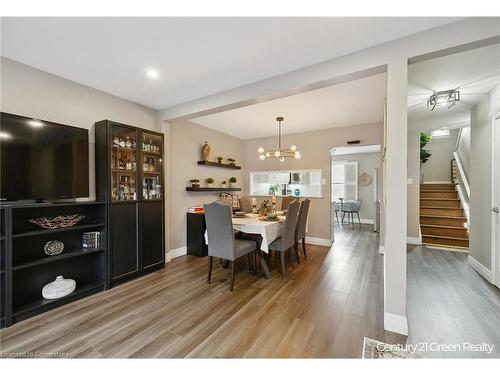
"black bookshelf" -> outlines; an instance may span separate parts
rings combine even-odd
[[[94,293],[104,290],[108,287],[107,280],[106,202],[83,202],[17,205],[13,204],[2,204],[0,208],[2,246],[1,247],[1,309],[2,327],[7,326]],[[60,299],[48,300],[42,297],[42,287],[61,276],[76,280],[76,291]],[[71,227],[55,229],[44,229],[28,221],[35,218],[72,215],[79,214],[85,217],[77,224]],[[101,233],[100,247],[96,248],[83,248],[82,234],[88,231],[97,231]],[[65,244],[62,253],[51,256],[44,253],[44,245],[50,240],[57,240]]]

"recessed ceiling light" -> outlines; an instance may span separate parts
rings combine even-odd
[[[43,122],[40,121],[35,119],[31,119],[33,120],[29,120],[28,123],[31,126],[35,128],[39,128],[44,126]]]
[[[157,79],[159,76],[159,72],[157,70],[153,69],[147,69],[146,72],[147,77],[151,79]]]

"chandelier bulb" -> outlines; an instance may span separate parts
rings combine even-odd
[[[264,148],[263,147],[259,147],[258,150],[258,151],[260,154],[264,153]]]
[[[280,157],[280,151],[278,150],[277,149],[274,153],[274,154],[276,157]]]
[[[285,158],[284,160],[284,157],[281,157],[279,158],[280,162],[284,162]]]
[[[296,151],[296,145],[291,145],[290,148],[291,151]]]
[[[265,155],[261,153],[259,156],[260,160],[265,160],[266,156]]]

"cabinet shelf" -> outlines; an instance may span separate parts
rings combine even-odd
[[[221,163],[209,161],[207,161],[201,160],[203,161],[198,161],[197,164],[200,165],[210,166],[223,168],[232,169],[241,170],[241,166],[228,164]]]
[[[104,251],[104,249],[100,248],[98,249],[82,249],[74,251],[70,251],[62,254],[53,256],[49,256],[45,258],[38,259],[34,261],[23,263],[13,267],[13,271],[50,263],[63,260],[69,259],[80,256],[91,254],[99,253]]]
[[[112,172],[125,173],[132,174],[136,173],[136,170],[119,169],[112,169]]]
[[[202,187],[196,188],[190,187],[186,187],[186,191],[195,192],[218,192],[241,191],[241,188],[212,188]]]
[[[79,286],[75,290],[75,291],[68,295],[61,298],[50,300],[42,298],[36,300],[26,304],[19,306],[13,306],[13,316],[15,317],[20,315],[27,314],[31,313],[35,311],[41,310],[40,312],[48,310],[94,293],[100,291],[104,290],[104,284],[99,282]]]
[[[42,235],[70,231],[87,229],[105,226],[105,223],[96,223],[92,224],[88,224],[76,225],[69,227],[65,228],[51,229],[45,229],[30,231],[25,232],[12,235],[12,238],[17,238],[31,236]]]

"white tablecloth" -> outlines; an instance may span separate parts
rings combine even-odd
[[[280,216],[281,221],[263,221],[259,220],[258,216],[249,214],[247,218],[233,218],[232,220],[234,229],[241,232],[253,234],[258,234],[262,236],[261,250],[267,253],[269,252],[268,245],[271,243],[281,235],[283,228],[283,221],[284,217]],[[206,231],[205,234],[205,240],[208,245],[208,236]]]

